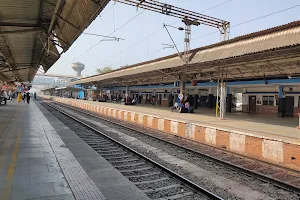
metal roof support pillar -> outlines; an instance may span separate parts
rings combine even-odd
[[[128,103],[128,102],[129,98],[128,100],[129,92],[129,86],[126,86],[125,97],[125,102]]]
[[[216,117],[219,117],[221,119],[225,119],[226,105],[226,82],[224,82],[224,70],[222,67],[221,72],[221,78],[218,73],[217,91],[216,108]]]
[[[184,95],[181,97],[184,97],[186,90],[186,81],[188,80],[188,76],[186,74],[182,74],[181,76],[180,74],[180,82],[181,80],[180,85],[180,94]],[[181,98],[180,100],[182,100]]]
[[[220,119],[225,119],[226,105],[226,83],[224,81],[223,76],[220,83]]]
[[[181,94],[185,94],[186,86],[186,81],[182,81],[181,85],[180,86],[180,92]]]
[[[216,117],[218,117],[221,119],[225,119],[226,105],[226,82],[224,82],[224,68],[222,68],[221,71],[221,79],[219,76],[219,71],[218,74],[217,90],[216,109]],[[221,41],[225,41],[229,39],[230,28],[230,24],[229,22],[225,22],[220,28],[219,26],[220,34],[220,39]]]
[[[103,88],[101,87],[99,87],[100,92],[99,90],[99,97],[101,101],[103,98]]]
[[[219,98],[220,94],[220,80],[218,76],[217,86],[216,90],[217,88],[217,92],[216,96],[217,94],[216,99],[216,117],[219,117],[220,111],[219,107],[221,106],[219,106],[220,104]]]
[[[57,16],[57,14],[62,2],[65,2],[62,0],[58,0],[56,4],[56,6],[53,14],[52,17],[48,31],[48,35],[49,34],[51,33],[54,26],[55,21]]]

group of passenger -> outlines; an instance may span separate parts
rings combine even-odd
[[[25,102],[26,101],[29,105],[31,96],[29,92],[24,92],[23,94],[19,93],[18,95],[17,102],[21,102],[21,101]]]
[[[175,110],[180,113],[193,113],[194,110],[192,106],[191,106],[189,101],[188,100],[188,99],[183,100],[183,101],[178,98],[177,97],[176,101],[173,106],[171,111],[173,112]]]
[[[26,102],[29,104],[30,102],[31,94],[28,92],[16,92],[12,90],[8,92],[6,90],[2,90],[0,93],[0,98],[1,96],[0,104],[2,100],[6,106],[7,102],[7,100],[11,100],[9,101],[14,102],[15,100],[16,97],[19,104],[21,101]],[[34,92],[33,95],[33,100],[36,100],[36,92]]]

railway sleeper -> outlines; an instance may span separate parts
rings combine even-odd
[[[172,200],[181,198],[186,197],[191,195],[195,195],[194,194],[193,192],[185,192],[187,193],[178,194],[171,196],[170,196],[166,198],[162,198],[154,199],[155,200],[167,200],[165,199],[169,200]]]
[[[138,172],[147,170],[154,169],[151,167],[146,167],[138,169],[124,170],[120,170],[121,173],[134,172]]]
[[[166,180],[172,180],[168,177],[164,177],[162,178],[151,180],[138,182],[134,182],[135,185],[146,184],[153,183]],[[137,176],[134,177],[141,177],[137,175]],[[151,175],[153,175],[152,173]]]
[[[144,177],[156,175],[160,174],[162,172],[152,172],[152,173],[140,175],[135,175],[125,176],[128,178],[133,178]]]
[[[145,193],[154,192],[156,192],[164,190],[173,188],[178,187],[182,187],[182,185],[178,184],[174,184],[172,185],[161,187],[156,188],[141,190]]]

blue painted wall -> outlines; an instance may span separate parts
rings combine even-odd
[[[264,83],[271,84],[276,84],[280,85],[287,84],[300,83],[300,79],[296,78],[298,79],[279,79],[267,80],[265,83],[265,80],[259,80],[247,81],[243,81],[227,82],[227,86],[236,86],[261,85],[267,85]],[[170,89],[174,88],[174,84],[166,84],[164,85],[153,85],[137,86],[129,87],[129,90],[148,89]],[[205,83],[197,83],[197,86],[200,87],[216,87],[218,83],[214,82],[207,82]],[[112,88],[108,88],[106,89],[113,90],[126,90],[126,87],[116,87]],[[187,83],[186,86],[191,86],[191,83]]]

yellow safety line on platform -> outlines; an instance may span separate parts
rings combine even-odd
[[[2,192],[1,198],[0,199],[3,200],[9,200],[10,198],[11,191],[12,181],[14,175],[16,163],[18,155],[19,150],[19,146],[21,135],[21,131],[19,128],[17,135],[15,144],[13,152],[11,158],[11,160],[7,173],[6,183],[4,188]]]

